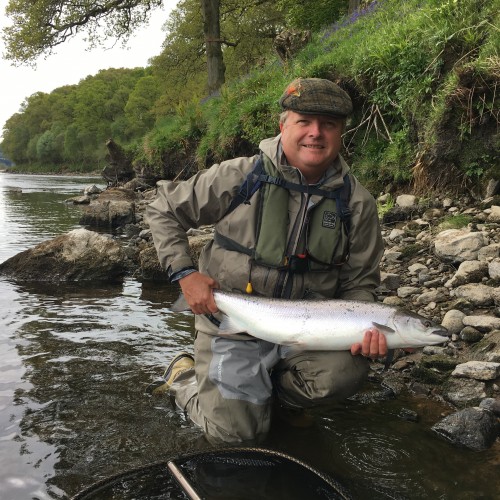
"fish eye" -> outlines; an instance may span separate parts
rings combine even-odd
[[[426,328],[430,328],[432,326],[432,322],[430,320],[426,320],[424,321],[424,325]]]

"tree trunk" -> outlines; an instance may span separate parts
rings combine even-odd
[[[220,21],[219,16],[220,0],[202,0],[203,26],[206,45],[208,84],[208,91],[209,95],[219,90],[225,80],[225,68],[222,51],[222,43],[220,37]]]
[[[351,14],[360,7],[361,0],[349,0],[349,2],[348,13]]]

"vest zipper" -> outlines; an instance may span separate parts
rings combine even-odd
[[[287,247],[287,255],[295,255],[298,251],[298,246],[301,240],[302,235],[308,220],[310,194],[300,193],[301,203],[300,209],[294,222],[294,224]],[[275,297],[290,298],[292,294],[294,277],[294,273],[288,270],[280,271],[275,289]]]

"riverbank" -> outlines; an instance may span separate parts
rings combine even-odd
[[[497,194],[483,199],[437,197],[430,199],[420,199],[412,195],[402,195],[394,200],[386,194],[378,199],[385,250],[381,264],[382,282],[378,292],[379,301],[415,312],[447,327],[452,337],[445,346],[418,349],[413,355],[398,351],[389,369],[385,369],[384,360],[372,362],[370,380],[377,389],[360,394],[359,398],[393,398],[404,394],[435,399],[449,406],[449,415],[458,416],[468,421],[467,434],[471,433],[471,419],[477,421],[475,428],[480,434],[474,442],[466,441],[451,428],[440,432],[457,445],[480,449],[490,447],[498,434],[496,415],[500,414],[500,201]],[[67,201],[82,204],[81,226],[112,234],[114,243],[105,238],[91,238],[92,232],[81,230],[71,232],[2,265],[0,271],[14,279],[55,282],[77,276],[80,282],[117,281],[128,275],[141,282],[164,283],[168,279],[160,268],[148,226],[144,219],[144,209],[156,194],[154,189],[137,190],[141,183],[133,181],[121,187],[103,190],[87,189],[83,195]],[[212,226],[190,231],[191,250],[195,261],[200,250],[213,235]],[[486,436],[481,421],[485,415],[491,416]],[[76,247],[86,253],[75,255]],[[469,408],[482,408],[472,414]],[[69,261],[58,260],[69,254]],[[95,246],[99,252],[91,254]]]
[[[460,198],[440,197],[424,199],[411,195],[401,195],[394,200],[387,194],[378,199],[385,250],[381,265],[381,284],[378,293],[379,301],[415,312],[447,327],[452,337],[446,345],[421,349],[412,354],[398,351],[389,369],[385,367],[385,360],[372,362],[370,379],[378,387],[373,394],[365,393],[358,397],[391,398],[406,393],[419,397],[429,397],[448,405],[451,420],[438,423],[435,430],[456,445],[479,449],[490,447],[498,436],[498,418],[500,410],[500,199],[491,188],[487,197],[478,201],[466,196]],[[166,277],[159,267],[150,232],[143,216],[144,208],[154,196],[154,189],[136,193],[136,222],[119,227],[117,231],[127,235],[127,249],[137,267],[132,272],[139,280],[165,281]],[[212,227],[190,230],[190,241],[193,255],[197,255],[206,242],[212,238]],[[478,432],[472,441],[456,425],[457,418],[460,423],[467,422],[467,433]],[[484,424],[485,414],[488,421],[487,430]]]

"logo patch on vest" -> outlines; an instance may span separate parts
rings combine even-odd
[[[322,226],[327,228],[334,229],[336,226],[337,219],[337,215],[335,212],[325,211],[323,213]]]

